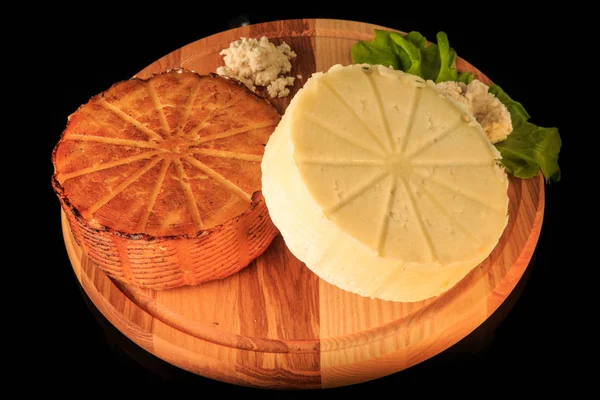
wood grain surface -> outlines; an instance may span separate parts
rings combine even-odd
[[[75,243],[64,214],[62,220],[65,243],[74,271],[84,290],[95,305],[110,322],[140,347],[175,366],[206,377],[233,384],[266,388],[310,389],[351,385],[401,371],[438,354],[465,337],[490,316],[509,295],[526,270],[538,241],[544,215],[544,181],[541,174],[527,181],[510,177],[509,192],[509,223],[496,248],[489,257],[452,289],[438,297],[415,303],[388,302],[366,298],[343,291],[319,279],[288,251],[281,236],[277,236],[266,252],[241,272],[226,279],[199,286],[157,291],[120,284],[110,279],[95,266]],[[267,36],[274,42],[286,41],[298,55],[293,61],[292,75],[301,75],[288,98],[274,100],[275,105],[282,114],[293,95],[314,72],[327,70],[332,64],[351,64],[350,48],[358,40],[372,39],[374,28],[386,28],[365,23],[338,20],[307,19],[270,22],[237,28],[196,41],[163,57],[137,74],[140,78],[170,68],[185,67],[204,74],[215,71],[223,62],[219,52],[241,37]],[[458,59],[458,69],[472,71],[483,81],[489,83],[489,79],[465,60]]]

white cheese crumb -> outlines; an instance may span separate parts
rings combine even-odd
[[[293,86],[295,78],[291,76],[284,76],[292,70],[290,60],[298,55],[284,42],[278,46],[270,42],[267,37],[263,35],[260,39],[244,38],[231,42],[229,47],[219,52],[223,57],[225,65],[216,69],[217,74],[235,78],[247,86],[250,90],[255,91],[257,86],[267,87],[267,91],[271,97],[281,98],[290,94],[289,86]]]
[[[435,88],[443,95],[447,96],[464,105],[468,112],[471,113],[480,124],[491,143],[496,143],[506,139],[513,129],[510,114],[502,102],[491,93],[488,92],[489,87],[475,78],[471,83],[467,84],[460,82],[447,81],[435,84]]]
[[[285,97],[290,94],[290,90],[285,86],[293,86],[295,77],[282,77],[276,79],[267,86],[267,90],[270,96],[274,98],[276,97],[280,98]]]

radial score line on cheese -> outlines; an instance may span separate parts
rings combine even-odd
[[[267,145],[262,163],[262,188],[269,212],[291,252],[322,279],[343,289],[360,295],[394,301],[417,301],[438,295],[452,287],[487,257],[497,244],[508,221],[507,175],[497,162],[500,155],[485,136],[481,127],[462,105],[441,95],[433,88],[433,84],[415,76],[380,66],[354,65],[347,66],[335,65],[327,72],[314,74],[294,97]]]

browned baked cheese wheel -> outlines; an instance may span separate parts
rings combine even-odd
[[[278,232],[269,217],[261,191],[261,161],[266,143],[281,117],[272,105],[237,82],[214,74],[200,75],[190,70],[176,69],[157,74],[145,80],[136,78],[116,83],[106,91],[95,96],[69,116],[67,126],[52,153],[54,168],[52,183],[76,240],[92,261],[108,275],[120,281],[148,288],[161,289],[197,284],[226,277],[245,267],[266,249]]]

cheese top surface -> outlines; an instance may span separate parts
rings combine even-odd
[[[496,162],[500,156],[472,115],[458,103],[440,95],[431,83],[409,74],[383,67],[362,65],[336,66],[326,72],[314,74],[292,100],[282,120],[267,145],[263,162],[263,193],[272,218],[280,230],[290,251],[323,279],[342,288],[362,295],[400,301],[415,301],[436,295],[456,284],[466,273],[486,258],[496,245],[507,223],[507,175]]]

